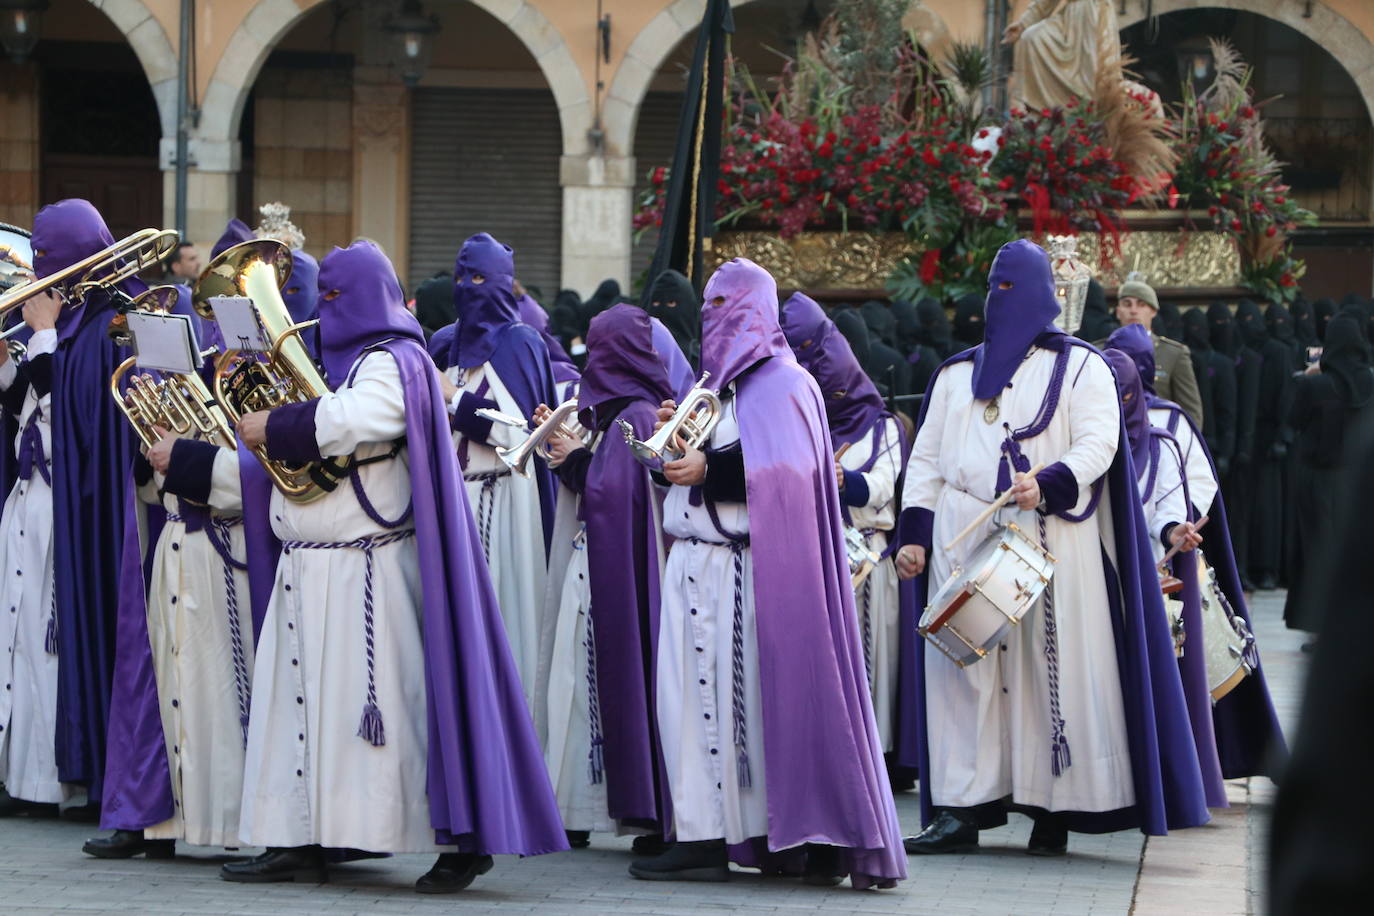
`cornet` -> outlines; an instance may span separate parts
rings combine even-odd
[[[510,448],[499,447],[495,450],[498,458],[514,472],[525,478],[530,477],[529,462],[531,455],[537,455],[548,462],[553,456],[548,447],[549,441],[555,434],[582,441],[582,437],[567,426],[566,420],[577,413],[577,399],[569,399],[553,410],[551,416],[532,431],[522,443]],[[479,408],[475,413],[485,419],[522,429],[528,425],[523,420],[489,408]]]
[[[712,373],[704,371],[701,377],[679,405],[671,418],[647,441],[639,441],[632,426],[623,419],[617,420],[631,452],[642,463],[657,471],[665,463],[682,458],[685,453],[678,440],[688,448],[697,448],[707,440],[721,417],[722,409],[718,394],[705,386]]]

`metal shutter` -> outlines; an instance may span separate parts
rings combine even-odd
[[[410,222],[410,290],[437,271],[450,270],[463,239],[485,230],[515,249],[517,274],[523,283],[540,287],[547,299],[557,290],[561,271],[560,263],[562,194],[559,172],[562,138],[557,108],[551,91],[454,88],[421,88],[414,90],[412,132]]]
[[[683,94],[679,92],[649,92],[641,104],[634,142],[634,154],[636,161],[635,208],[650,186],[648,177],[650,170],[659,165],[670,166],[674,154]],[[631,281],[636,290],[653,278],[640,279],[650,266],[659,232],[652,228],[645,232],[634,246],[632,256]]]

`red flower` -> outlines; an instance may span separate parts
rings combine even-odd
[[[1280,279],[1280,285],[1284,287],[1292,287],[1296,286],[1295,278],[1289,273],[1284,273]]]
[[[761,207],[765,210],[769,210],[773,209],[774,203],[772,199],[766,198],[761,202]]]
[[[1266,236],[1270,238],[1276,237],[1277,232],[1277,228],[1273,225],[1271,225],[1266,228]]]
[[[817,150],[818,155],[824,158],[831,158],[833,154],[833,146],[828,142],[819,147]]]
[[[1014,181],[1012,176],[1007,176],[998,181],[998,186],[1001,190],[1006,191],[1010,190],[1013,187]]]
[[[657,166],[652,173],[652,182],[656,185],[662,185],[665,179],[666,168],[663,166]]]
[[[1242,227],[1241,221],[1237,218],[1232,219],[1230,226],[1233,231],[1240,231]]]
[[[927,166],[934,167],[939,167],[939,159],[931,149],[927,148],[922,150],[921,157],[923,161]]]
[[[919,274],[921,279],[924,284],[928,285],[932,283],[937,275],[939,264],[939,257],[940,253],[938,249],[934,249],[926,252],[923,256]]]

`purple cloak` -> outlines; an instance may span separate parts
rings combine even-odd
[[[1228,779],[1259,775],[1277,775],[1287,750],[1261,664],[1232,691],[1212,706],[1213,727],[1223,775]],[[1218,583],[1234,611],[1254,631],[1233,550],[1224,499],[1219,485],[1211,505],[1204,514],[1209,518],[1202,550],[1217,576]],[[1131,357],[1146,388],[1149,407],[1169,410],[1170,416],[1167,427],[1172,434],[1186,422],[1207,460],[1213,477],[1219,480],[1214,462],[1201,431],[1187,414],[1177,405],[1153,393],[1155,365],[1153,345],[1147,332],[1137,326],[1126,326],[1113,333],[1108,342]]]
[[[782,328],[797,360],[815,378],[824,398],[832,445],[851,443],[871,433],[879,420],[891,416],[876,388],[860,366],[847,341],[815,301],[799,292],[789,298],[782,308]]]
[[[675,400],[681,399],[690,391],[697,379],[686,357],[670,331],[660,320],[651,317],[652,338],[654,347],[665,367]]]
[[[1065,812],[1069,829],[1090,834],[1137,828],[1150,836],[1207,822],[1209,818],[1191,722],[1154,567],[1124,423],[1120,424],[1117,450],[1107,474],[1117,565],[1113,567],[1105,550],[1102,556],[1122,690],[1136,799],[1135,806],[1102,813]],[[924,650],[918,645],[908,664],[904,653],[903,672],[910,671],[910,681],[903,681],[915,696],[917,734],[903,737],[903,753],[915,752],[915,762],[923,774],[930,772],[925,727]],[[930,544],[930,510],[905,506],[900,526],[902,544]],[[1058,352],[1067,346],[1082,346],[1096,353],[1093,347],[1056,329],[1043,330],[1030,344]],[[905,593],[904,621],[926,603],[927,580],[924,574],[913,580]],[[918,431],[925,418],[925,409],[945,367],[975,358],[981,346],[952,357],[932,376],[917,425]],[[931,799],[922,792],[922,823],[929,823],[933,815]]]
[[[54,580],[59,659],[57,720],[55,746],[59,777],[63,782],[85,785],[92,801],[102,796],[114,655],[128,475],[135,449],[134,433],[108,393],[109,379],[128,351],[113,344],[105,332],[116,307],[112,294],[100,289],[87,294],[79,309],[65,306],[58,318],[59,343],[53,358],[53,389],[51,398]],[[114,243],[100,215],[87,201],[72,199],[44,207],[34,219],[35,274],[42,279]],[[146,289],[137,280],[123,282],[118,295],[132,296]]]
[[[712,386],[737,381],[735,399],[745,469],[762,702],[768,817],[768,849],[775,851],[810,842],[839,846],[854,888],[891,886],[906,876],[906,857],[872,711],[842,533],[843,522],[823,401],[814,380],[795,361],[778,324],[776,283],[766,271],[744,258],[722,264],[706,286],[703,320],[703,369],[712,371]]]

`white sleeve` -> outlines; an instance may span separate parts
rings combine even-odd
[[[242,510],[242,496],[240,474],[240,459],[238,451],[221,447],[216,455],[213,466],[209,499],[210,506],[223,512],[236,512]]]
[[[0,391],[7,391],[13,384],[17,377],[17,360],[12,356],[2,365],[0,365]]]
[[[1189,490],[1189,497],[1199,516],[1206,514],[1209,510],[1218,489],[1218,484],[1202,444],[1185,417],[1180,419],[1176,436],[1183,452]]]
[[[1070,369],[1069,376],[1074,379],[1069,401],[1070,443],[1068,451],[1058,459],[1070,469],[1081,491],[1089,487],[1110,468],[1116,452],[1120,433],[1120,407],[1114,377],[1105,360],[1098,354],[1079,348],[1074,349],[1085,354],[1085,361],[1078,372]]]
[[[26,347],[26,352],[29,357],[55,352],[58,341],[57,331],[53,329],[47,329],[33,333]]]
[[[940,384],[938,377],[929,394],[930,402],[926,407],[925,420],[917,434],[907,464],[901,505],[903,510],[914,508],[924,508],[934,512],[935,505],[944,484],[939,465],[940,449],[944,433],[947,398],[945,394],[948,386]]]
[[[351,386],[326,394],[320,398],[315,415],[315,433],[321,456],[332,457],[351,455],[361,444],[389,442],[401,438],[405,433],[404,396],[398,367],[394,359],[384,351],[373,351],[364,356]]]
[[[1149,532],[1154,543],[1162,545],[1161,537],[1167,525],[1186,522],[1187,514],[1179,455],[1173,444],[1162,440],[1159,450],[1159,466],[1155,482],[1154,493],[1151,500],[1151,516],[1148,521]]]
[[[869,496],[867,507],[876,511],[884,509],[891,503],[895,494],[895,486],[901,471],[902,443],[901,439],[902,431],[900,421],[893,417],[889,417],[884,422],[884,431],[880,442],[877,447],[878,456],[871,469],[863,474]]]

